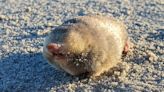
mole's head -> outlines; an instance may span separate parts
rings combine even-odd
[[[87,69],[86,62],[87,64],[89,60],[91,60],[90,54],[92,38],[88,38],[90,37],[88,33],[86,33],[87,30],[79,28],[82,26],[77,26],[77,25],[75,26],[61,26],[52,31],[49,35],[45,42],[45,45],[43,51],[44,56],[46,57],[53,66],[57,66],[57,68],[61,68],[67,72],[73,75],[77,75],[83,73],[87,71]]]

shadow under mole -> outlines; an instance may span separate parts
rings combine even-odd
[[[69,75],[55,69],[48,64],[44,58],[43,59],[42,53],[20,54],[22,53],[11,53],[9,56],[5,57],[3,57],[0,61],[0,90],[5,92],[10,91],[45,91],[45,92],[50,90],[53,87],[57,87],[64,84],[68,83],[76,80],[73,80],[72,76]]]

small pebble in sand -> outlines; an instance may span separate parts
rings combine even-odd
[[[68,90],[71,92],[73,92],[75,90],[76,86],[75,84],[69,84],[68,86]]]
[[[152,61],[157,61],[158,57],[152,52],[151,51],[147,51],[147,54],[149,58],[148,57],[149,61],[154,62]]]

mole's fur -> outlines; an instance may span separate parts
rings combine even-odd
[[[43,53],[44,57],[48,59],[48,62],[58,69],[63,70],[72,75],[79,75],[83,73],[89,73],[89,75],[94,76],[98,76],[102,73],[109,70],[114,67],[119,63],[121,62],[121,59],[123,51],[125,51],[126,47],[128,43],[128,34],[127,34],[125,25],[121,22],[113,18],[114,17],[95,15],[89,15],[85,16],[80,16],[69,20],[64,22],[63,24],[57,27],[49,33],[49,34],[45,41],[43,49]]]

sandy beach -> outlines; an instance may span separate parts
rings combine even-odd
[[[0,0],[0,91],[3,92],[163,92],[164,90],[164,0]],[[43,57],[42,54],[43,43],[45,38],[49,32],[66,20],[78,16],[87,15],[85,14],[99,14],[112,16],[124,22],[127,28],[131,42],[134,44],[133,51],[129,52],[123,59],[122,62],[128,65],[124,71],[123,70],[122,76],[117,76],[118,72],[112,75],[103,75],[99,80],[95,81],[86,78],[82,79],[78,78],[57,70],[50,66]]]

